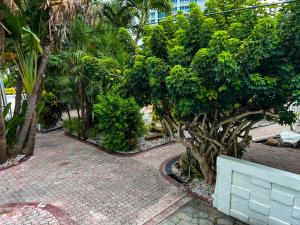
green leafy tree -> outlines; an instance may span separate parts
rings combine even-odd
[[[180,140],[191,152],[197,161],[205,179],[210,184],[214,184],[216,177],[216,158],[222,154],[235,157],[241,157],[251,140],[250,131],[254,124],[263,118],[278,120],[281,124],[288,124],[295,121],[295,115],[288,111],[289,105],[297,100],[294,96],[299,90],[299,74],[296,69],[298,64],[287,61],[287,54],[282,53],[282,46],[277,20],[270,16],[254,17],[253,24],[247,34],[240,35],[239,27],[243,20],[237,17],[232,21],[226,21],[227,25],[218,19],[205,17],[197,6],[192,5],[192,15],[184,20],[180,14],[177,18],[177,31],[170,36],[169,27],[174,25],[152,27],[145,38],[143,56],[137,56],[132,67],[125,71],[127,85],[133,92],[127,94],[135,97],[139,103],[145,103],[145,95],[152,104],[172,137],[178,134]]]

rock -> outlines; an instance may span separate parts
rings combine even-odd
[[[137,139],[133,139],[128,142],[128,143],[130,147],[134,147],[138,144],[138,140]]]
[[[156,127],[151,127],[149,131],[155,133],[164,133],[164,131],[163,127],[162,127],[154,126]]]
[[[279,145],[279,140],[277,139],[271,138],[266,141],[266,145],[272,146],[276,146]]]
[[[163,138],[163,135],[159,133],[151,133],[153,134],[149,134],[145,136],[145,140],[148,141],[154,140],[158,139]]]
[[[283,144],[284,145],[293,145],[291,146],[296,147],[298,143],[300,140],[300,134],[297,133],[292,131],[288,131],[280,133],[280,137],[281,141]]]
[[[15,159],[18,163],[19,162],[27,156],[25,155],[17,155]]]

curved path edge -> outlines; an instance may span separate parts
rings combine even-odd
[[[70,220],[64,211],[50,204],[46,204],[38,202],[27,202],[29,203],[23,202],[25,203],[11,203],[0,205],[0,209],[3,208],[14,208],[26,206],[30,206],[48,211],[50,213],[55,217],[56,217],[60,224],[61,225],[72,225],[71,221]]]
[[[195,193],[189,188],[186,187],[182,184],[177,181],[166,173],[165,168],[166,164],[171,161],[179,157],[181,155],[176,155],[178,156],[173,156],[167,159],[161,164],[160,168],[160,172],[161,176],[171,184],[174,186],[175,186],[184,192],[188,193],[187,194],[195,199],[203,201],[209,204],[210,205],[212,205],[212,201],[206,197]]]

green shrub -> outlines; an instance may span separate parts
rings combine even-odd
[[[103,136],[103,146],[113,151],[124,151],[124,152],[132,150],[135,146],[137,142],[137,138],[141,137],[145,133],[144,126],[142,115],[139,107],[133,98],[124,99],[117,95],[113,94],[109,94],[105,95],[101,95],[97,98],[99,103],[94,105],[94,111],[95,115],[99,118],[99,128]]]
[[[63,128],[67,129],[70,133],[75,133],[80,136],[81,136],[82,126],[82,121],[78,118],[73,118],[70,120],[64,121],[63,124]]]
[[[4,77],[3,80],[4,86],[7,88],[13,88],[15,86],[16,80],[15,82],[15,77],[11,76],[7,77]]]
[[[15,95],[16,93],[16,92],[15,88],[11,87],[12,88],[5,88],[5,94],[8,95]]]
[[[54,127],[61,118],[62,116],[62,104],[58,98],[59,97],[55,96],[52,92],[43,92],[42,99],[38,109],[39,121],[40,122],[42,127],[48,129]]]

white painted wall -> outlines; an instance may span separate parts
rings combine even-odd
[[[219,211],[232,216],[246,223],[256,225],[300,225],[300,175],[294,174],[247,161],[241,160],[226,156],[219,156],[217,162],[217,180],[214,199],[214,205]]]

